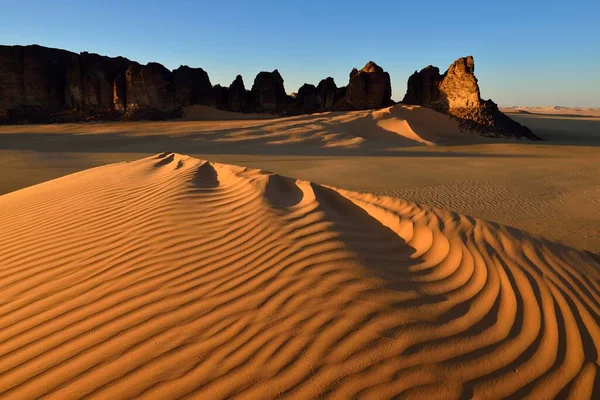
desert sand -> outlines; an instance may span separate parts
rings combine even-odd
[[[507,107],[501,107],[501,110],[506,113],[515,114],[521,113],[522,114],[535,114],[551,116],[560,116],[583,117],[600,117],[600,108],[584,107],[574,107],[552,106],[539,106],[535,107],[519,106],[509,106]]]
[[[515,229],[407,200],[356,193],[245,167],[209,162],[174,153],[165,153],[138,160],[94,168],[0,196],[0,282],[2,297],[0,312],[0,393],[6,398],[182,398],[269,398],[276,397],[385,398],[401,395],[408,398],[439,398],[554,397],[591,398],[598,395],[598,352],[600,348],[600,265],[588,254]]]
[[[585,128],[563,117],[537,116],[534,132],[546,142],[497,141],[461,131],[454,120],[425,108],[399,105],[379,110],[336,112],[272,119],[228,113],[199,106],[187,110],[183,121],[3,126],[0,133],[0,398],[315,398],[553,398],[598,398],[600,394],[600,230],[600,121],[590,117]]]
[[[426,108],[397,105],[383,110],[328,113],[264,120],[252,115],[240,120],[240,114],[228,113],[200,106],[186,109],[187,121],[0,126],[0,195],[88,168],[116,162],[137,160],[167,150],[191,155],[197,158],[272,171],[287,176],[353,190],[391,196],[436,206],[460,213],[519,228],[572,247],[600,253],[600,118],[588,120],[548,116],[511,116],[531,127],[545,142],[510,141],[479,138],[459,130],[453,120]]]

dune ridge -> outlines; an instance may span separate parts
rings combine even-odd
[[[510,228],[451,212],[398,199],[351,192],[252,169],[204,161],[170,152],[136,161],[95,168],[0,196],[0,398],[179,398],[272,398],[276,397],[387,398],[396,396],[449,398],[550,397],[591,398],[599,397],[598,350],[600,346],[600,265],[586,253]]]

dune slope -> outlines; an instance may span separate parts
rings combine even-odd
[[[595,398],[599,395],[598,350],[600,346],[600,266],[587,254],[502,226],[401,200],[334,189],[257,170],[203,161],[167,152],[137,161],[95,168],[0,196],[0,398],[182,398],[271,398],[275,397],[388,398],[393,396],[442,398],[551,397]]]

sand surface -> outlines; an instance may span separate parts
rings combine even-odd
[[[474,137],[459,130],[447,117],[424,108],[396,106],[384,110],[318,114],[267,120],[239,120],[240,114],[228,113],[203,107],[192,107],[193,121],[10,126],[0,126],[0,195],[88,168],[115,162],[135,160],[167,150],[215,161],[273,171],[283,175],[354,190],[392,196],[449,209],[453,211],[519,228],[574,247],[600,253],[600,119],[567,118],[552,116],[511,115],[529,126],[546,142],[494,141]],[[214,117],[227,118],[213,122]]]
[[[525,107],[527,106],[512,106],[508,107],[501,107],[502,111],[507,113],[538,114],[550,116],[594,117],[600,117],[600,108],[582,107],[573,107],[551,106]]]
[[[13,398],[201,398],[389,398],[400,395],[409,398],[548,398],[552,397],[599,398],[598,353],[600,349],[600,265],[588,254],[519,230],[402,199],[356,193],[249,168],[209,162],[165,152],[136,161],[98,167],[0,196],[0,397]]]

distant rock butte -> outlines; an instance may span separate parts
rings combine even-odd
[[[498,136],[539,140],[528,128],[519,124],[500,111],[494,101],[481,99],[477,78],[474,73],[475,68],[473,56],[460,58],[453,63],[444,74],[440,74],[439,69],[433,66],[427,66],[419,72],[415,72],[408,80],[407,91],[402,103],[425,106],[447,114],[457,119],[464,128],[481,133],[485,136]]]

